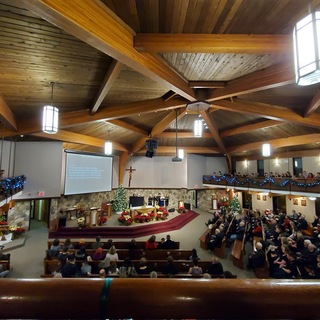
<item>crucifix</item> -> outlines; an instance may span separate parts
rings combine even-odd
[[[129,188],[131,184],[132,174],[133,172],[137,170],[135,169],[133,169],[131,165],[129,169],[127,169],[125,170],[129,172],[129,182],[128,186]]]

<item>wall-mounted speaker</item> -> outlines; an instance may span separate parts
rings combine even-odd
[[[155,154],[155,151],[153,150],[147,150],[145,156],[148,158],[153,158]]]
[[[158,141],[153,139],[148,139],[145,144],[146,148],[151,150],[153,149],[157,149],[158,143]]]

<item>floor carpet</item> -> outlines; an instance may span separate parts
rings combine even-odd
[[[189,209],[186,213],[180,214],[170,220],[166,221],[160,221],[156,223],[145,223],[137,225],[112,227],[98,227],[84,228],[80,229],[77,227],[63,227],[54,232],[49,232],[49,238],[94,238],[98,235],[105,238],[135,238],[154,234],[156,233],[167,232],[181,229],[183,227],[197,217],[199,214]]]

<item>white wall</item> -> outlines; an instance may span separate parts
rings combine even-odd
[[[252,196],[252,209],[255,210],[259,210],[261,213],[267,209],[272,210],[273,208],[272,198],[270,198],[268,194],[259,193],[260,199],[260,200],[257,199],[257,195],[259,194],[254,193]]]
[[[62,156],[63,151],[62,142],[16,142],[16,153],[14,171],[14,175],[16,176],[24,174],[27,179],[25,183],[24,189],[19,199],[39,198],[38,193],[40,191],[44,191],[44,197],[60,197],[61,193]]]
[[[15,143],[10,141],[5,141],[1,140],[0,143],[0,168],[1,170],[5,170],[3,177],[5,178],[14,176],[14,168],[15,148]]]
[[[187,188],[187,161],[186,157],[182,162],[172,162],[172,157],[159,157],[155,156],[154,158],[140,157],[132,157],[127,165],[126,169],[131,166],[135,170],[132,174],[131,187],[134,188]],[[126,171],[124,175],[123,186],[128,188],[129,180],[129,173]],[[201,176],[201,182],[202,180],[202,174]]]
[[[206,172],[202,174],[207,175],[213,175],[211,174],[216,171],[217,175],[220,170],[223,174],[228,174],[228,169],[227,162],[225,157],[204,157],[206,160]]]
[[[202,187],[203,183],[203,178],[202,180],[203,173],[206,169],[206,158],[200,155],[188,154],[188,168],[186,173],[187,179],[187,188],[192,189]]]
[[[315,208],[315,201],[310,200],[308,197],[304,197],[292,198],[290,201],[289,197],[286,197],[286,203],[287,213],[290,214],[292,213],[292,210],[294,210],[301,213],[305,216],[307,221],[312,222],[313,222],[316,211]],[[301,200],[305,200],[306,202],[306,206],[302,206],[301,204]],[[298,204],[293,204],[296,203]]]
[[[318,157],[303,157],[302,162],[303,170],[307,171],[308,173],[310,172],[316,175],[317,172],[320,172],[320,158]]]

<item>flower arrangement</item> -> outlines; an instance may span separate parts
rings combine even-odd
[[[16,226],[10,226],[9,228],[9,232],[11,232],[12,233],[14,237],[19,237],[25,233],[25,229],[21,227],[19,227],[15,225]]]
[[[177,209],[178,213],[185,213],[186,211],[185,207],[183,206],[178,207],[178,211]]]
[[[83,217],[81,217],[77,219],[77,221],[79,228],[86,227],[85,218]]]
[[[150,213],[146,213],[136,214],[134,217],[134,221],[138,223],[150,222],[150,221],[154,219],[154,213],[152,212],[148,212]]]
[[[129,211],[125,210],[126,211],[123,211],[118,219],[119,222],[125,225],[131,225],[133,221],[132,217],[131,216]]]
[[[98,225],[100,226],[106,223],[107,221],[107,217],[105,216],[100,216],[98,220]]]
[[[166,220],[168,218],[169,212],[163,207],[158,207],[157,210],[156,216],[156,220]]]

